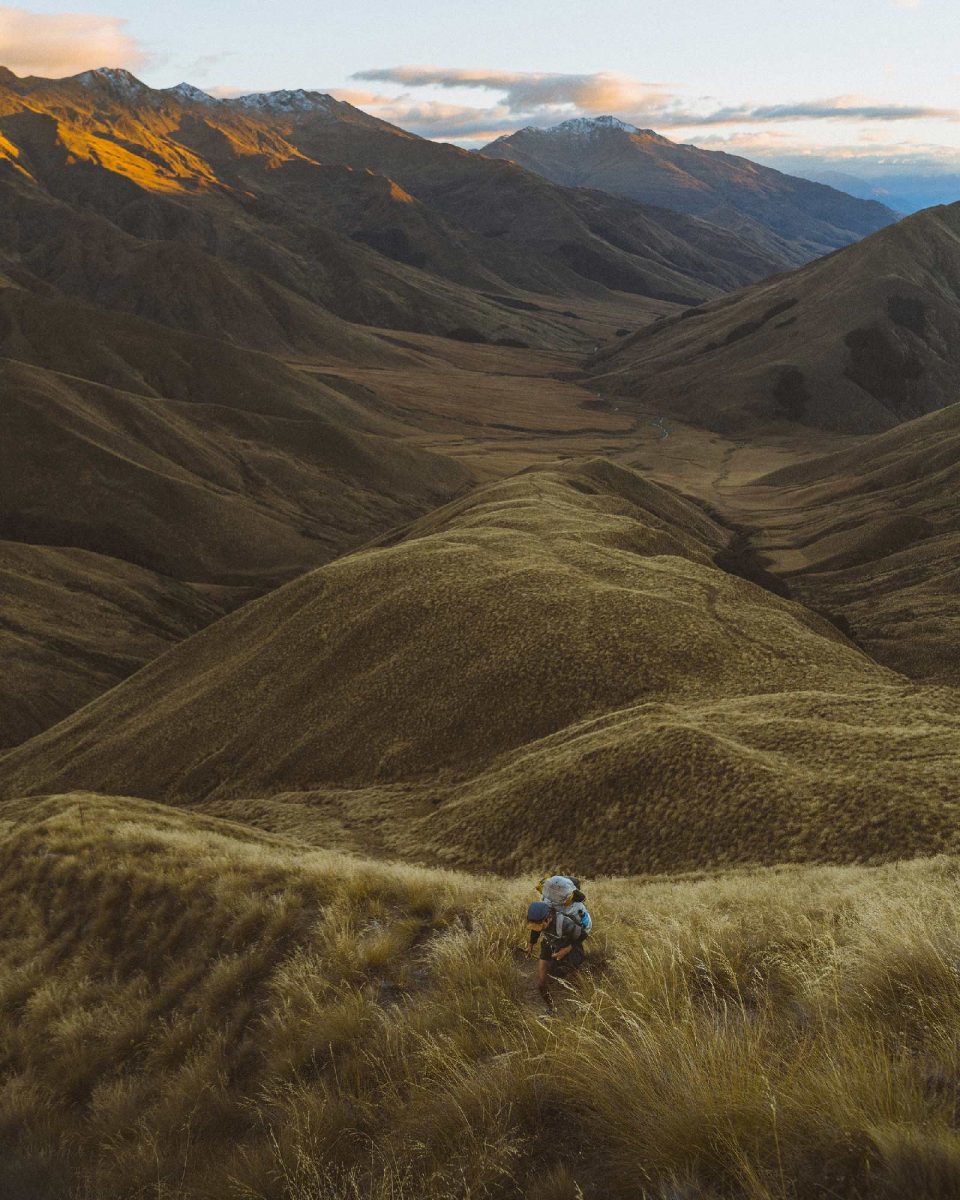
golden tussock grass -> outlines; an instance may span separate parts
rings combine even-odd
[[[603,880],[587,883],[597,925],[587,966],[546,1011],[534,994],[529,964],[516,954],[532,883],[372,863],[139,801],[78,795],[4,807],[0,908],[0,1180],[10,1200],[144,1200],[515,1197],[653,1198],[954,1197],[960,1189],[960,1039],[960,864],[946,857],[876,868],[792,867],[660,880]]]
[[[575,834],[581,870],[608,875],[786,861],[859,861],[956,850],[960,728],[955,691],[917,687],[873,662],[817,614],[723,570],[712,561],[729,537],[694,505],[626,468],[596,458],[524,473],[478,489],[378,543],[302,576],[182,642],[92,704],[0,758],[0,795],[17,796],[76,790],[130,793],[175,804],[215,806],[219,815],[248,818],[256,805],[277,815],[296,801],[315,841],[330,846],[331,812],[346,831],[340,844],[404,859],[501,872],[537,869]]]

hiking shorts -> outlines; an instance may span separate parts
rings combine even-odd
[[[540,947],[540,959],[549,963],[551,972],[561,974],[579,967],[585,959],[585,953],[583,947],[580,943],[574,943],[570,952],[563,960],[557,961],[553,959],[553,949],[541,940]]]

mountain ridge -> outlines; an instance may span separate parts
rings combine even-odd
[[[649,326],[593,356],[588,365],[597,386],[713,428],[740,435],[755,421],[808,424],[852,434],[874,434],[954,402],[960,377],[960,205],[922,211],[814,263]]]
[[[861,200],[829,186],[786,174],[728,153],[677,143],[652,130],[639,129],[613,116],[574,119],[546,129],[530,127],[500,137],[477,153],[519,163],[562,185],[595,187],[617,195],[698,216],[738,232],[752,232],[762,243],[764,234],[787,255],[792,266],[839,248],[896,220],[899,215],[875,201]]]
[[[694,303],[769,274],[783,264],[783,257],[717,227],[595,193],[589,197],[558,188],[534,175],[421,139],[324,94],[290,91],[206,102],[181,89],[152,90],[128,73],[103,70],[61,80],[23,79],[0,86],[0,179],[19,186],[15,203],[74,202],[112,224],[99,233],[105,244],[120,232],[147,241],[160,240],[166,227],[182,246],[249,270],[343,320],[440,334],[467,327],[492,340],[505,336],[543,346],[578,337],[576,324],[540,320],[531,306],[510,321],[482,295],[493,290],[595,299],[623,292],[673,303]],[[121,245],[105,245],[100,260],[123,257]],[[60,210],[57,236],[67,236],[71,218]],[[58,271],[47,267],[42,281],[60,285]],[[101,292],[83,294],[101,303]]]
[[[579,812],[578,857],[592,873],[681,870],[725,863],[817,860],[837,827],[857,830],[826,853],[837,862],[883,852],[894,813],[900,830],[906,806],[943,815],[960,798],[948,766],[960,760],[960,729],[950,689],[924,691],[867,657],[827,620],[717,566],[731,536],[694,505],[624,467],[596,459],[525,472],[474,491],[391,536],[306,575],[209,626],[66,720],[0,757],[0,794],[8,798],[67,790],[124,792],[239,818],[297,813],[304,827],[378,832],[392,855],[487,870],[522,869],[563,852],[564,828],[544,828],[540,813],[560,807]],[[697,818],[679,818],[691,794],[699,797]]]

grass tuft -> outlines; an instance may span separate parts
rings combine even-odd
[[[960,1195],[960,901],[957,860],[940,858],[872,868],[782,868],[674,879],[590,881],[588,887],[597,925],[587,966],[544,1006],[533,987],[533,963],[518,953],[532,880],[496,880],[358,860],[142,802],[86,797],[84,826],[76,820],[76,800],[50,799],[12,821],[0,849],[0,1192],[13,1200],[432,1200],[528,1197],[558,1200],[857,1200]]]

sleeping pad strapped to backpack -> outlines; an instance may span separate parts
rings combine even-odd
[[[554,875],[540,881],[541,899],[549,905],[556,915],[553,929],[559,934],[563,930],[564,924],[563,917],[570,917],[580,929],[579,942],[586,938],[592,929],[592,920],[584,902],[586,898],[580,889],[580,881],[575,878],[561,875]]]

